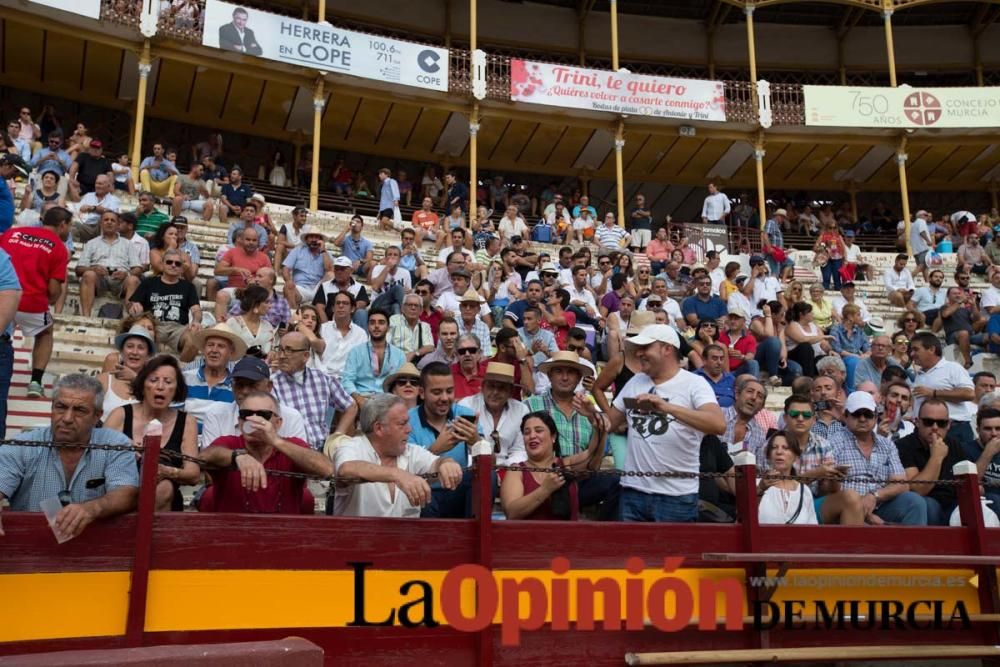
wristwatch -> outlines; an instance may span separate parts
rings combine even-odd
[[[247,453],[245,449],[237,449],[232,451],[231,458],[231,470],[238,470],[237,461],[237,457],[240,455],[244,455]]]

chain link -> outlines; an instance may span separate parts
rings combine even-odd
[[[708,472],[654,471],[629,471],[618,469],[607,469],[595,471],[578,471],[563,467],[540,468],[519,464],[496,465],[493,470],[546,473],[556,472],[567,473],[577,477],[602,476],[683,479],[716,479],[729,477],[729,473]],[[15,439],[0,439],[0,446],[6,445],[60,449],[64,448],[130,452],[142,455],[145,448],[137,445],[124,445],[90,444],[84,445],[46,441],[19,441]],[[838,482],[866,482],[885,483],[889,481],[868,475],[828,476],[783,475],[769,474],[766,479],[777,480],[790,480],[806,483],[825,481]],[[369,481],[353,477],[325,476],[296,472],[265,469],[266,473],[271,476],[310,480],[338,484],[359,484]],[[202,459],[177,452],[161,450],[161,456],[174,460],[195,463],[204,471],[226,470],[229,468],[208,465]],[[906,484],[925,484],[957,487],[964,482],[954,479],[940,480],[908,480]],[[980,480],[983,487],[1000,488],[1000,481]],[[438,479],[438,472],[416,475],[429,481]],[[464,473],[475,468],[462,467]],[[742,476],[741,470],[737,469],[735,475]]]

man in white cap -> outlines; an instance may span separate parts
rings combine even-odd
[[[867,392],[855,391],[846,398],[844,414],[848,432],[840,431],[830,441],[837,466],[846,470],[847,477],[842,483],[842,488],[860,494],[867,524],[879,525],[885,523],[909,525],[927,525],[927,506],[920,495],[910,490],[896,445],[886,438],[876,433],[877,413],[875,399]]]
[[[306,225],[301,229],[299,236],[302,242],[291,250],[282,263],[282,275],[284,279],[283,293],[291,308],[295,309],[302,303],[310,303],[314,299],[318,288],[321,283],[334,278],[334,266],[332,258],[325,248],[325,235],[317,228],[311,225]]]
[[[485,373],[481,392],[461,399],[459,405],[471,409],[478,417],[483,433],[493,442],[497,465],[510,465],[528,460],[527,459],[521,427],[522,420],[529,412],[527,407],[520,401],[512,398],[515,369],[513,365],[499,362],[489,362]]]
[[[700,466],[700,443],[705,435],[723,435],[726,430],[725,420],[712,389],[704,379],[680,367],[678,333],[668,325],[647,325],[637,336],[626,340],[626,353],[635,357],[641,370],[619,392],[608,415],[611,433],[628,424],[628,450],[625,471],[698,473]],[[620,501],[621,519],[625,521],[694,522],[698,515],[698,482],[697,478],[639,477],[628,476],[621,479],[622,488]]]
[[[333,263],[334,271],[334,279],[322,282],[317,290],[312,302],[319,310],[321,321],[326,322],[334,318],[335,303],[334,296],[338,293],[344,291],[349,292],[354,298],[354,313],[351,319],[362,328],[367,328],[367,308],[369,301],[369,296],[364,286],[352,278],[353,262],[349,257],[342,255],[335,259]]]

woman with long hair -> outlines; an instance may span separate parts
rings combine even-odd
[[[794,304],[804,300],[804,285],[795,279],[788,284],[783,292],[779,293],[778,297],[785,309],[790,309]]]
[[[236,298],[240,305],[241,313],[226,320],[225,325],[246,343],[248,355],[266,358],[271,350],[275,331],[270,322],[263,317],[270,307],[268,290],[258,285],[252,285],[236,292]]]
[[[623,252],[619,256],[613,268],[613,275],[625,275],[627,279],[631,279],[635,274],[633,267],[632,257],[629,253]]]
[[[842,278],[840,272],[846,253],[846,245],[835,221],[831,221],[820,233],[814,245],[814,252],[818,254],[825,251],[828,257],[826,264],[822,266],[822,280],[824,289],[830,289],[832,284],[834,290],[841,290]]]
[[[194,485],[200,478],[200,469],[197,463],[179,458],[180,454],[193,458],[198,457],[197,422],[184,411],[171,408],[172,404],[185,402],[187,387],[178,360],[171,355],[162,354],[150,360],[132,381],[131,391],[138,403],[126,404],[114,409],[107,417],[104,427],[121,431],[137,445],[142,444],[146,428],[155,419],[162,425],[161,456],[158,465],[156,495],[156,511],[183,511],[183,501],[179,489],[179,485]]]
[[[293,331],[303,334],[309,342],[311,350],[307,366],[317,370],[323,370],[322,357],[326,347],[326,342],[319,334],[320,321],[318,308],[310,304],[303,304],[294,312],[288,325],[288,331]]]
[[[809,486],[795,480],[780,478],[795,475],[795,466],[802,453],[796,438],[787,436],[783,431],[777,431],[768,439],[764,451],[769,467],[758,482],[758,521],[762,524],[818,524],[812,494]]]
[[[73,133],[67,140],[67,152],[73,160],[82,152],[85,152],[89,147],[91,140],[88,130],[84,123],[78,122]]]
[[[648,266],[640,266],[636,272],[634,277],[628,282],[626,289],[633,297],[637,302],[648,297],[652,290],[653,280],[651,274],[651,268]],[[618,262],[615,262],[615,269],[619,268]]]
[[[816,368],[815,363],[818,358],[833,351],[829,341],[832,337],[825,334],[813,321],[813,306],[806,302],[800,302],[793,305],[788,314],[788,322],[785,329],[787,352],[787,358],[794,361],[802,367],[802,374],[808,377],[816,377]]]
[[[598,469],[603,451],[604,423],[590,405],[587,416],[593,430],[587,449],[571,456],[561,456],[558,431],[552,416],[544,411],[531,412],[522,419],[521,427],[527,458],[522,467],[533,470],[508,470],[501,485],[500,494],[502,506],[507,519],[556,520],[576,520],[579,510],[579,491],[573,472]],[[549,469],[543,473],[535,470]]]

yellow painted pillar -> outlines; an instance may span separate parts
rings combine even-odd
[[[322,23],[326,21],[326,0],[318,0],[318,11],[317,20]]]
[[[624,133],[624,122],[619,119],[614,140],[616,179],[617,207],[617,216],[619,226],[624,227],[625,223],[624,179],[623,172],[623,149],[625,144]]]
[[[756,97],[757,73],[755,43],[753,15],[755,8],[753,4],[747,4],[745,7],[747,35],[750,78],[752,86],[751,94]]]
[[[618,29],[617,0],[610,0],[609,7],[611,21],[612,59],[612,70],[617,71],[619,67]]]
[[[767,217],[764,177],[763,160],[766,153],[764,148],[763,135],[759,132],[754,148],[754,154],[758,202],[759,218],[762,231],[766,225]]]
[[[139,176],[139,167],[142,157],[142,143],[145,109],[146,105],[148,77],[152,69],[150,53],[150,44],[148,39],[144,41],[142,52],[139,57],[138,72],[139,77],[135,111],[133,119],[131,154],[131,168],[133,180],[137,187],[140,181]]]
[[[313,151],[312,158],[310,192],[309,207],[315,213],[318,209],[318,199],[321,145],[321,126],[323,113],[326,102],[324,91],[324,82],[321,77],[315,85],[314,94],[314,115],[312,145]]]
[[[894,56],[893,32],[892,30],[891,17],[893,13],[892,4],[892,0],[883,0],[883,17],[890,79],[890,84],[893,88],[897,86],[896,66]]]
[[[480,126],[479,119],[479,106],[478,102],[474,102],[469,124],[470,142],[470,158],[469,162],[470,166],[470,184],[469,213],[467,223],[470,229],[477,218],[478,214],[477,198],[478,186],[477,157],[477,137]]]
[[[912,249],[910,241],[910,236],[911,222],[906,169],[905,167],[908,156],[906,153],[906,138],[902,137],[896,155],[899,172],[900,188],[904,225],[904,230],[907,254],[912,256]]]

